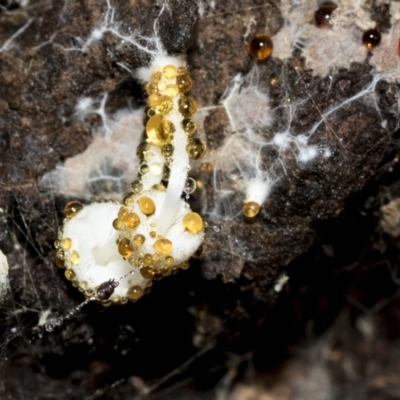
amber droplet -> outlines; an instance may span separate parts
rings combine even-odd
[[[161,152],[163,156],[167,158],[172,156],[173,155],[174,147],[172,144],[166,144],[161,147]]]
[[[174,125],[169,121],[164,119],[162,114],[157,114],[150,118],[146,125],[146,132],[149,138],[152,143],[158,146],[162,146],[164,144],[169,143],[175,130]]]
[[[70,256],[70,260],[74,265],[78,264],[80,260],[80,256],[78,252],[77,251],[73,251]]]
[[[57,257],[55,257],[55,262],[57,267],[62,269],[66,268],[65,267],[63,260],[62,260]]]
[[[143,257],[143,261],[142,261],[145,266],[152,266],[153,262],[153,258],[152,255],[147,253]]]
[[[157,85],[153,83],[147,83],[145,86],[146,93],[149,95],[153,93],[157,93],[158,91]]]
[[[130,205],[134,200],[136,196],[134,195],[129,195],[127,196],[123,199],[123,203],[126,205]]]
[[[189,268],[189,262],[186,261],[179,265],[180,268],[185,270]]]
[[[150,107],[156,110],[161,113],[165,114],[169,113],[172,109],[173,107],[173,103],[172,99],[168,96],[156,94],[151,94],[148,98],[147,103]]]
[[[71,201],[66,204],[64,208],[64,214],[67,219],[70,219],[76,215],[79,211],[83,209],[83,204],[77,201]]]
[[[62,249],[58,249],[56,253],[56,258],[57,256],[60,260],[64,260],[65,258],[65,254],[63,250]]]
[[[204,245],[200,245],[198,249],[193,253],[192,257],[195,258],[201,258],[204,254],[205,250]]]
[[[164,165],[163,173],[162,178],[162,180],[167,181],[169,180],[170,174],[170,168],[166,165]]]
[[[125,238],[123,239],[121,239],[118,244],[118,250],[120,254],[124,257],[128,257],[132,254],[134,250],[131,244],[129,239]]]
[[[177,73],[176,67],[173,65],[167,65],[163,67],[162,73],[167,79],[171,79],[175,78],[175,77]]]
[[[72,244],[72,240],[69,238],[63,238],[61,241],[60,245],[63,250],[67,250],[71,248]]]
[[[197,138],[190,138],[187,145],[186,149],[188,153],[190,159],[195,160],[197,160],[201,158],[205,155],[206,151],[206,145],[201,139]]]
[[[155,231],[151,231],[149,234],[149,235],[151,238],[155,238],[157,235]]]
[[[128,213],[125,217],[124,222],[127,227],[133,229],[137,227],[140,223],[140,219],[138,215],[135,213]]]
[[[136,180],[131,183],[131,188],[132,192],[137,193],[141,192],[143,189],[143,185],[141,181],[140,180]]]
[[[194,132],[196,128],[196,124],[195,123],[192,119],[188,118],[186,118],[182,120],[181,125],[183,129],[188,136],[191,136]]]
[[[376,29],[369,29],[363,33],[362,40],[363,43],[366,48],[370,50],[374,48],[380,44],[381,38],[381,33]]]
[[[141,176],[142,175],[146,174],[149,170],[149,165],[143,162],[139,165],[138,170],[138,172]]]
[[[244,216],[248,218],[253,218],[258,214],[260,210],[260,206],[258,203],[251,201],[244,204],[242,211]]]
[[[154,201],[151,198],[147,197],[142,197],[138,199],[138,203],[139,207],[143,214],[148,215],[146,216],[152,215],[155,211],[156,209]]]
[[[67,280],[71,281],[75,276],[75,272],[73,270],[69,269],[67,269],[64,273],[65,276]]]
[[[164,259],[166,260],[164,261],[166,266],[170,266],[169,267],[173,265],[175,260],[174,259],[172,256],[168,256]]]
[[[185,68],[185,72],[181,73],[178,73],[176,80],[176,83],[181,93],[185,93],[189,91],[191,89],[192,85],[192,81],[189,74],[187,72]]]
[[[156,251],[161,254],[166,255],[170,254],[172,250],[172,243],[170,240],[166,239],[158,239],[154,244],[153,246]]]
[[[118,218],[122,220],[123,222],[125,219],[126,215],[128,215],[129,211],[126,207],[121,207],[118,212]]]
[[[145,241],[145,237],[143,235],[139,234],[138,234],[134,236],[132,242],[133,240],[133,243],[137,246],[141,246],[143,245]]]
[[[158,72],[154,72],[151,76],[151,82],[154,83],[158,83],[160,81],[161,77],[162,77],[161,72],[157,71]]]
[[[179,91],[179,89],[178,85],[174,84],[168,84],[165,89],[164,92],[164,94],[172,98],[178,95]]]
[[[199,214],[198,214],[194,212],[191,212],[186,214],[183,218],[182,223],[183,227],[190,233],[195,234],[199,233],[203,228],[203,221]]]
[[[118,218],[113,221],[113,227],[114,229],[119,230],[123,229],[124,225],[124,223]]]
[[[202,163],[199,168],[200,172],[212,172],[214,168],[214,165],[211,163]]]
[[[320,5],[318,9],[316,10],[314,15],[316,26],[320,28],[326,28],[330,26],[331,17],[333,12],[338,6],[334,2],[328,1]]]
[[[272,41],[270,37],[264,34],[259,34],[249,41],[247,49],[249,54],[254,58],[259,61],[263,60],[267,58],[271,55],[273,47]]]
[[[186,118],[188,118],[192,116],[197,110],[197,103],[194,98],[193,98],[189,96],[182,96],[179,100],[179,112]]]
[[[133,286],[128,289],[127,297],[130,299],[128,300],[135,301],[139,299],[139,298],[143,296],[144,292],[141,286]]]
[[[144,157],[144,152],[149,150],[150,146],[150,143],[146,142],[141,142],[136,149],[136,155],[139,159],[143,159]]]
[[[140,272],[143,278],[144,277],[146,279],[153,279],[155,275],[155,271],[151,268],[147,267],[144,267],[140,269]]]

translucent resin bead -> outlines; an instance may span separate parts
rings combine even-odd
[[[199,214],[192,212],[186,214],[183,218],[182,223],[183,226],[189,233],[196,234],[202,230],[203,228],[203,221]]]
[[[64,214],[67,219],[70,219],[74,217],[79,211],[83,209],[83,204],[77,201],[71,201],[66,204],[64,208]]]
[[[128,290],[127,297],[130,299],[128,300],[135,301],[139,299],[139,298],[143,296],[144,292],[142,287],[140,286],[133,286]]]
[[[133,193],[138,193],[142,191],[143,189],[143,185],[141,181],[140,180],[136,180],[131,183],[131,189]]]
[[[314,15],[316,26],[320,28],[325,28],[330,26],[331,17],[334,10],[338,7],[337,4],[333,3],[334,2],[327,1],[320,5],[318,9],[316,11]]]
[[[121,239],[118,244],[118,252],[124,257],[128,257],[133,254],[134,249],[133,248],[131,244],[129,239],[125,238],[123,239]]]
[[[138,234],[133,237],[132,242],[137,246],[141,246],[143,245],[145,241],[145,237],[141,234]]]
[[[370,50],[379,45],[381,40],[381,33],[376,29],[369,29],[363,33],[362,40],[363,43],[366,48]]]
[[[68,238],[63,238],[61,241],[60,245],[63,250],[67,250],[71,248],[72,244],[72,240]]]
[[[166,255],[170,254],[172,250],[172,243],[170,240],[166,239],[158,239],[154,244],[153,246],[156,251],[161,254]]]
[[[73,265],[74,265],[78,264],[80,260],[80,256],[78,252],[77,251],[73,251],[70,256],[70,260]]]
[[[173,106],[173,102],[171,98],[171,97],[165,95],[155,94],[151,94],[148,98],[147,103],[150,107],[156,110],[161,113],[166,114],[170,112],[172,110]]]
[[[167,79],[171,79],[175,78],[175,77],[177,73],[176,67],[173,65],[167,65],[163,67],[162,73]]]
[[[195,160],[197,160],[201,158],[205,155],[206,151],[206,145],[201,139],[197,138],[190,138],[187,145],[186,149],[188,153],[190,159]]]
[[[125,226],[131,229],[133,229],[137,227],[140,223],[140,219],[138,215],[135,213],[128,213],[124,219]]]
[[[196,128],[196,124],[195,123],[192,119],[188,118],[186,118],[182,120],[181,125],[183,129],[188,136],[191,136],[194,132]]]
[[[164,119],[162,114],[157,114],[150,118],[146,125],[146,132],[149,138],[152,143],[158,146],[163,146],[161,145],[171,142],[172,136],[175,131],[173,124],[169,121]]]
[[[192,116],[197,110],[197,102],[192,97],[188,96],[182,96],[179,101],[179,112],[186,118],[188,118]]]
[[[142,197],[138,199],[138,203],[139,207],[143,214],[148,215],[146,216],[152,215],[155,211],[156,209],[154,201],[151,198],[147,197]]]
[[[258,34],[252,39],[250,41],[247,48],[249,54],[254,58],[259,61],[263,60],[267,58],[271,55],[273,47],[272,41],[270,37],[264,34]]]
[[[174,146],[171,144],[167,144],[161,147],[161,152],[164,157],[168,158],[172,156],[174,151]]]
[[[254,202],[246,202],[244,206],[242,211],[244,216],[248,218],[253,218],[258,214],[260,210],[260,206],[258,203]]]
[[[181,93],[185,93],[189,91],[191,89],[192,85],[192,81],[189,74],[187,72],[185,68],[185,71],[181,73],[178,72],[177,78],[176,79],[176,83]]]

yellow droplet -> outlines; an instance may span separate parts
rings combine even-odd
[[[158,83],[160,81],[161,77],[162,77],[161,72],[157,71],[155,72],[151,75],[151,82],[154,83]]]
[[[153,262],[153,258],[152,255],[147,253],[143,257],[143,261],[142,261],[145,266],[152,266]]]
[[[127,227],[133,229],[137,227],[140,223],[140,219],[138,215],[135,213],[128,213],[125,217],[124,222]]]
[[[150,118],[146,125],[146,132],[148,137],[152,143],[158,146],[163,146],[161,145],[171,142],[172,135],[175,131],[175,126],[169,121],[164,119],[162,114],[156,114]]]
[[[67,269],[64,273],[65,276],[67,280],[71,281],[75,276],[75,272],[73,270],[69,269]]]
[[[196,124],[195,123],[192,119],[188,118],[186,118],[182,120],[181,125],[183,129],[188,136],[191,136],[194,132],[196,128]]]
[[[200,172],[212,172],[214,168],[214,165],[211,163],[202,163],[199,168]]]
[[[131,188],[132,192],[137,193],[138,193],[143,190],[143,185],[141,181],[140,180],[136,180],[131,183]]]
[[[156,251],[161,254],[166,255],[170,254],[172,250],[172,243],[170,240],[166,239],[158,239],[154,244],[153,246]]]
[[[78,283],[78,287],[80,291],[85,292],[87,290],[87,286],[88,286],[87,282],[83,281]]]
[[[60,259],[60,260],[64,260],[65,258],[65,254],[63,250],[62,249],[58,249],[56,253],[56,257]]]
[[[126,216],[129,212],[129,210],[125,207],[121,207],[118,212],[118,218],[123,221],[124,221]]]
[[[187,69],[183,70],[185,71],[178,69],[178,74],[176,78],[176,82],[179,88],[179,89],[182,93],[186,93],[187,92],[191,89],[192,85],[192,81],[189,74],[186,70]],[[182,71],[182,73],[179,73],[179,71]]]
[[[179,89],[178,85],[174,84],[168,84],[165,89],[164,92],[164,94],[172,98],[178,95],[179,91]]]
[[[188,153],[190,159],[195,160],[197,160],[201,158],[205,155],[207,149],[206,145],[201,139],[197,138],[190,138],[187,145],[186,149]]]
[[[60,244],[62,249],[67,250],[71,248],[72,244],[72,240],[69,238],[64,238],[62,239]]]
[[[192,257],[195,258],[201,258],[203,255],[205,250],[203,245],[200,245],[198,249],[193,253]]]
[[[138,234],[134,236],[132,242],[137,246],[142,246],[145,241],[145,237],[143,235],[139,234]]]
[[[118,250],[120,254],[124,257],[128,257],[133,254],[134,249],[133,248],[131,244],[129,239],[125,238],[123,239],[121,239],[118,244]]]
[[[172,156],[174,151],[174,147],[173,145],[169,143],[170,144],[166,144],[161,147],[161,152],[163,156],[167,158]]]
[[[57,267],[62,269],[66,268],[65,267],[63,260],[62,260],[57,257],[55,257],[55,262]]]
[[[156,232],[155,231],[151,231],[149,234],[149,235],[151,238],[155,238],[156,236]]]
[[[75,265],[78,264],[80,260],[80,256],[78,252],[76,251],[72,251],[71,255],[70,256],[70,260],[74,266]]]
[[[162,73],[166,78],[171,79],[175,78],[175,77],[177,73],[176,67],[173,65],[167,65],[163,67]]]
[[[182,96],[179,100],[179,112],[186,118],[188,118],[192,116],[197,110],[197,103],[194,98],[193,98],[189,96]]]
[[[157,93],[158,91],[157,85],[153,83],[147,83],[145,86],[146,93],[149,95],[153,93]]]
[[[272,53],[273,45],[271,38],[269,36],[262,34],[258,34],[252,39],[250,41],[247,48],[249,54],[255,59],[260,61],[265,59],[269,57]]]
[[[144,267],[140,269],[140,272],[143,278],[144,277],[146,279],[153,279],[155,275],[155,271],[151,268],[147,267]]]
[[[173,265],[175,260],[174,259],[172,256],[168,256],[164,259],[166,260],[164,261],[166,266],[171,266]]]
[[[258,203],[251,201],[244,204],[242,211],[244,216],[248,218],[253,218],[258,214],[260,210],[260,206]]]
[[[173,102],[170,96],[155,94],[151,94],[148,98],[147,103],[148,105],[159,112],[163,114],[167,114],[172,110],[173,106]]]
[[[128,300],[135,301],[139,299],[139,298],[143,296],[144,292],[142,287],[140,286],[133,286],[128,289],[127,297],[130,299]]]
[[[151,198],[147,197],[142,197],[138,199],[138,203],[139,207],[143,214],[148,215],[146,216],[152,215],[155,211],[156,209],[154,201]]]
[[[179,266],[180,268],[185,270],[189,268],[189,262],[186,261],[186,262],[181,263]]]
[[[113,221],[113,227],[114,229],[119,230],[123,229],[124,225],[124,223],[118,218]]]
[[[134,195],[129,195],[127,196],[123,199],[123,203],[126,205],[130,205],[134,200],[136,196]]]
[[[67,219],[70,219],[76,215],[79,211],[83,209],[83,204],[77,201],[71,201],[66,204],[64,208],[64,214]]]
[[[182,222],[183,226],[189,233],[196,234],[202,230],[203,228],[203,221],[199,214],[198,214],[194,212],[188,212],[183,218]]]

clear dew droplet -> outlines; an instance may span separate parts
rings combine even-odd
[[[62,317],[58,317],[55,321],[55,325],[60,326],[63,324],[63,319]]]
[[[217,231],[217,233],[221,231],[221,227],[218,225],[214,225],[213,228],[216,233]]]
[[[192,178],[190,177],[186,179],[184,190],[184,193],[188,195],[192,194],[196,189],[196,181]]]
[[[55,326],[54,325],[53,323],[46,323],[45,325],[45,329],[47,332],[51,332],[53,331]]]

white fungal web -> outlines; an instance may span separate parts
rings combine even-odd
[[[286,72],[284,67],[279,78],[288,94],[279,105],[273,106],[268,88],[260,84],[260,69],[255,63],[246,74],[237,72],[226,80],[226,90],[218,104],[200,104],[198,126],[200,133],[206,136],[201,124],[206,115],[219,107],[225,111],[230,125],[225,128],[229,133],[220,147],[202,161],[213,163],[212,183],[215,194],[214,205],[202,204],[203,210],[208,212],[210,229],[220,233],[220,250],[246,260],[253,260],[257,257],[247,253],[245,244],[239,243],[230,230],[230,224],[242,218],[241,210],[231,198],[237,196],[263,204],[274,192],[276,186],[285,174],[288,163],[296,162],[300,168],[306,168],[313,163],[323,163],[332,156],[331,145],[341,141],[333,130],[326,142],[320,143],[313,140],[314,135],[322,125],[329,130],[329,122],[352,103],[360,102],[378,110],[375,93],[377,85],[381,80],[398,82],[398,56],[393,46],[399,40],[395,34],[400,18],[400,3],[391,2],[392,27],[388,33],[383,33],[382,45],[374,51],[370,63],[373,67],[371,78],[358,92],[347,98],[334,99],[325,109],[317,109],[320,118],[314,125],[303,130],[294,129],[292,124],[303,104],[311,102],[318,93],[305,92],[303,98],[293,101],[290,96],[291,88],[285,86]],[[9,189],[14,201],[9,209],[0,211],[9,221],[5,235],[9,235],[13,247],[4,249],[11,277],[17,273],[22,284],[16,297],[12,285],[2,310],[0,358],[8,357],[10,348],[21,338],[42,331],[45,326],[51,331],[60,321],[57,316],[66,315],[76,302],[64,297],[67,283],[59,279],[59,273],[49,256],[49,244],[36,240],[37,230],[47,230],[49,238],[55,237],[59,219],[54,210],[61,208],[60,196],[77,197],[89,201],[100,196],[120,200],[126,192],[137,171],[136,148],[142,138],[142,123],[143,109],[124,108],[110,115],[107,111],[108,92],[89,98],[83,93],[75,107],[74,118],[82,120],[91,115],[98,115],[102,122],[100,128],[93,129],[93,141],[83,153],[75,155],[41,177],[37,188],[34,184],[29,189],[30,196],[38,201],[33,216],[25,212],[17,190]],[[302,47],[307,67],[313,69],[316,76],[332,76],[341,68],[348,68],[353,61],[364,62],[366,51],[358,39],[360,31],[374,26],[365,10],[363,2],[340,1],[340,10],[333,21],[334,29],[317,31],[312,22],[312,14],[315,7],[311,2],[284,0],[281,6],[285,26],[273,37],[274,49],[273,57],[280,58],[284,66],[295,50]],[[48,41],[38,44],[37,49],[50,42],[62,48],[66,54],[76,52],[89,52],[98,45],[106,33],[114,35],[121,45],[128,43],[143,51],[157,53],[162,45],[159,37],[146,38],[136,32],[132,33],[123,28],[111,0],[98,7],[102,12],[98,23],[87,36],[75,37],[75,46],[65,47],[57,43],[57,32],[51,35]],[[152,384],[137,377],[132,378],[133,389],[147,396],[161,388],[167,393],[191,382],[195,377],[179,382],[179,376],[212,347],[206,346],[180,366]],[[237,369],[252,357],[246,356],[229,356],[221,368],[224,373],[213,394],[216,400],[228,398]],[[0,44],[0,53],[8,54],[23,51],[18,44],[18,37],[30,33],[32,19],[28,19],[22,26]],[[201,18],[212,20],[219,12],[215,1],[198,1]],[[59,299],[56,304],[47,302],[48,295],[40,284],[41,279],[52,279],[51,299]],[[254,16],[263,4],[241,10],[224,10],[228,14],[239,14],[243,12]],[[4,259],[0,268],[0,287],[9,286]],[[108,390],[112,391],[126,382],[117,380],[113,386],[93,394],[92,398],[98,398]],[[276,292],[282,291],[288,277],[283,274],[274,285]],[[277,115],[285,115],[286,124],[276,126]],[[398,100],[398,108],[386,111],[399,117],[400,105]],[[15,297],[27,299],[26,305],[13,301]],[[29,1],[20,1],[21,7],[30,7]],[[345,55],[339,50],[343,47],[352,50]],[[121,61],[120,67],[130,72],[128,67]],[[379,122],[385,128],[386,121],[383,116]],[[177,384],[168,383],[177,377]],[[169,2],[163,2],[162,12]],[[70,5],[65,0],[64,9]],[[205,82],[194,82],[199,86]],[[333,44],[341,47],[332,49]],[[392,132],[387,130],[388,139]]]

